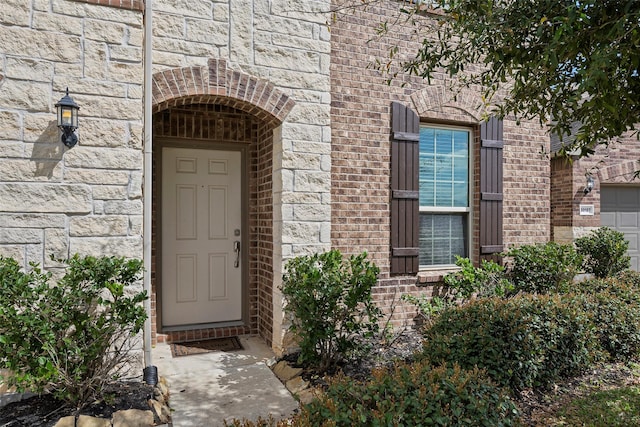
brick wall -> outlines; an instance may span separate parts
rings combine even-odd
[[[635,177],[635,172],[640,170],[640,144],[634,135],[627,134],[606,146],[598,146],[594,155],[581,159],[575,158],[570,162],[564,158],[557,157],[552,160],[552,186],[553,190],[552,213],[554,240],[568,242],[587,233],[601,224],[600,215],[600,190],[603,185],[640,185],[640,179]],[[591,174],[594,179],[594,188],[590,193],[584,194],[587,174]],[[580,215],[580,204],[593,205],[594,209],[594,215]]]
[[[273,127],[268,123],[262,122],[251,115],[231,107],[213,104],[196,104],[182,107],[170,108],[154,115],[154,138],[159,139],[170,137],[177,141],[183,140],[193,146],[200,145],[204,148],[210,148],[212,144],[238,144],[248,147],[249,176],[248,215],[249,224],[248,255],[249,262],[248,271],[249,324],[245,327],[197,329],[192,331],[174,332],[158,336],[158,294],[155,262],[152,273],[152,306],[153,338],[162,341],[177,341],[187,339],[198,339],[243,334],[259,334],[270,344],[272,337],[272,283],[273,279],[272,262],[272,183],[271,168]],[[158,253],[157,236],[156,205],[154,209],[153,254]],[[155,163],[159,164],[160,145],[155,152]],[[154,185],[154,200],[158,200],[159,188]]]
[[[394,26],[387,36],[380,38],[375,35],[375,25],[396,13],[400,6],[399,2],[385,1],[339,13],[331,28],[331,50],[332,200],[332,221],[331,236],[332,246],[350,255],[366,250],[381,270],[380,281],[374,296],[388,313],[392,312],[393,324],[398,326],[413,320],[415,309],[399,302],[400,295],[405,292],[430,294],[434,289],[424,287],[438,282],[446,271],[422,272],[416,276],[391,277],[389,272],[390,254],[390,102],[397,101],[412,107],[420,116],[422,122],[461,125],[471,128],[475,136],[473,149],[475,170],[472,180],[475,191],[473,206],[475,213],[479,208],[479,175],[477,171],[479,159],[479,123],[481,115],[478,94],[467,89],[454,101],[445,89],[445,75],[436,75],[430,87],[420,78],[400,75],[388,86],[380,74],[368,66],[376,57],[384,59],[392,46],[398,46],[400,56],[407,57],[415,53],[418,45],[410,36],[411,27]],[[512,118],[506,118],[504,125],[504,214],[503,237],[506,246],[545,241],[550,238],[550,168],[548,160],[542,153],[549,150],[548,136],[538,124],[524,121],[519,127]],[[475,218],[472,234],[476,243],[479,237],[478,222]],[[472,250],[472,258],[477,261],[479,254],[477,244]]]

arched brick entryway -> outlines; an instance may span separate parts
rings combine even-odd
[[[272,164],[274,140],[280,133],[275,132],[295,104],[289,97],[269,82],[228,68],[226,61],[211,59],[207,66],[196,66],[162,71],[153,75],[154,201],[153,215],[152,336],[154,341],[170,341],[193,340],[232,335],[259,334],[270,344],[272,338],[273,316],[273,215]],[[182,330],[163,331],[161,307],[162,298],[158,265],[161,239],[158,217],[159,205],[158,170],[162,148],[168,146],[214,149],[221,146],[242,148],[246,161],[245,207],[247,236],[248,262],[244,296],[247,309],[241,325],[187,327]]]

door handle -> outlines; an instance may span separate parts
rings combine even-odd
[[[241,249],[240,241],[234,241],[234,249],[236,256],[234,263],[234,267],[237,268],[239,267],[240,255],[240,247]]]

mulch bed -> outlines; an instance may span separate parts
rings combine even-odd
[[[60,418],[74,414],[75,409],[66,405],[49,394],[35,396],[25,400],[8,404],[0,409],[0,427],[53,427]],[[141,382],[120,382],[109,385],[107,402],[95,402],[82,410],[79,414],[105,418],[110,418],[112,414],[120,410],[132,409],[149,410],[148,400],[153,396],[153,387]]]

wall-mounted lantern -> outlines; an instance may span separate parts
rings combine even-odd
[[[589,174],[587,174],[586,177],[586,184],[584,190],[583,190],[585,195],[589,193],[593,190],[595,183],[593,177]]]
[[[67,87],[66,94],[59,102],[55,104],[57,116],[57,124],[62,133],[61,140],[67,147],[72,148],[78,142],[78,138],[74,131],[78,128],[78,115],[79,107],[69,95],[69,91]]]

